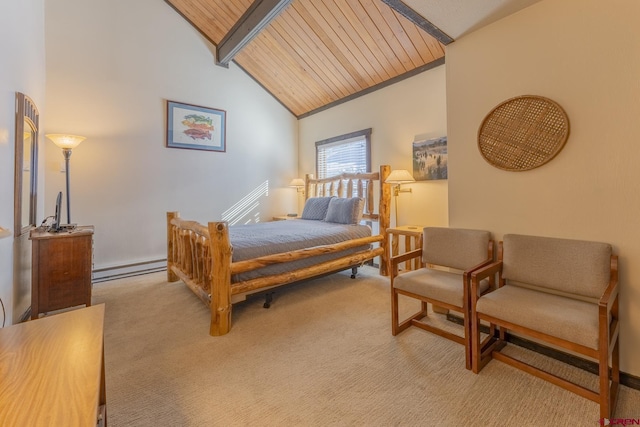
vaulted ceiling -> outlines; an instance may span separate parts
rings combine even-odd
[[[217,62],[225,67],[231,59],[297,117],[303,117],[444,63],[444,46],[454,40],[419,13],[399,0],[164,0],[171,6],[217,47]],[[500,3],[531,3],[538,0],[491,0]],[[419,9],[426,0],[414,0]]]

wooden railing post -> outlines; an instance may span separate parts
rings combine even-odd
[[[211,303],[210,307],[211,313],[210,335],[215,336],[219,336],[228,333],[231,327],[231,317],[232,313],[231,296],[231,276],[232,248],[230,243],[228,226],[228,222],[209,222],[208,226],[212,259],[211,292]]]
[[[174,235],[172,226],[171,221],[175,218],[179,218],[179,212],[167,212],[167,282],[174,282],[179,280],[178,276],[174,273],[171,267],[175,264],[174,241]]]
[[[311,197],[315,197],[316,196],[315,191],[315,187],[312,195],[312,186],[310,182],[311,178],[312,180],[314,176],[313,174],[306,174],[305,177],[305,194],[304,192],[305,201]]]

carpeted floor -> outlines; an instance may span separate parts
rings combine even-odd
[[[209,310],[182,282],[166,283],[166,272],[96,284],[93,291],[93,304],[106,303],[105,346],[108,414],[110,426],[508,426],[598,426],[599,414],[597,404],[494,360],[478,376],[464,369],[463,346],[413,327],[394,338],[390,333],[388,279],[377,275],[377,270],[364,268],[354,281],[345,272],[278,290],[270,310],[262,308],[264,300],[256,297],[234,306],[232,332],[222,337],[208,336]],[[557,373],[579,379],[585,385],[595,387],[597,377],[511,345],[508,350],[538,365],[551,365]],[[621,386],[616,418],[640,418],[640,392]]]

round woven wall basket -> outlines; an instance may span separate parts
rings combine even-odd
[[[498,168],[509,171],[524,171],[536,168],[548,162],[561,151],[569,135],[569,120],[564,110],[555,102],[545,97],[529,95],[525,95],[509,99],[498,105],[485,117],[478,131],[478,148],[485,161]]]

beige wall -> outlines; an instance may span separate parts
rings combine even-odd
[[[640,213],[640,143],[640,2],[633,0],[618,0],[607,2],[596,0],[546,0],[458,40],[447,48],[447,99],[450,166],[449,193],[449,218],[451,226],[494,230],[498,239],[505,233],[519,233],[610,242],[620,257],[621,309],[621,367],[627,374],[640,375],[640,251],[638,217]],[[537,169],[526,172],[506,172],[492,167],[482,159],[477,150],[477,131],[482,120],[491,109],[503,100],[522,94],[542,95],[557,101],[569,115],[571,134],[565,147],[553,161]]]
[[[445,66],[443,65],[380,90],[300,120],[299,129],[299,173],[302,178],[307,173],[315,173],[315,142],[332,137],[372,127],[372,164],[375,171],[382,164],[390,164],[393,169],[406,169],[412,172],[412,143],[416,135],[424,135],[430,137],[438,137],[446,135],[447,121],[446,115]],[[413,183],[404,187],[412,188],[413,193],[404,193],[399,196],[398,224],[403,225],[412,224],[442,226],[447,226],[448,197],[446,180]],[[396,223],[392,217],[392,224]]]
[[[36,104],[41,115],[41,124],[46,120],[43,116],[45,105],[45,80],[44,63],[45,59],[44,20],[44,0],[22,0],[18,2],[0,2],[0,225],[13,231],[14,211],[14,157],[15,119],[15,92],[21,92],[31,97]],[[18,255],[14,258],[13,252],[14,244],[12,236],[0,240],[0,295],[6,311],[6,326],[16,321],[30,304],[30,281],[24,281],[14,277],[13,272],[14,260],[18,271],[22,268],[20,255],[26,238],[19,239],[15,244]],[[42,219],[42,203],[44,191],[44,180],[41,166],[39,176],[38,218]],[[25,257],[31,256],[29,250]],[[42,135],[39,140],[42,145]]]
[[[75,133],[88,137],[71,156],[71,222],[95,225],[95,268],[104,268],[166,257],[166,210],[179,210],[183,217],[204,222],[221,219],[224,212],[240,203],[241,223],[268,219],[295,209],[295,191],[286,185],[297,172],[297,119],[232,63],[229,69],[216,66],[212,46],[165,2],[154,0],[46,0],[47,70],[47,133]],[[165,100],[170,100],[221,109],[227,112],[227,153],[165,148]],[[45,208],[52,215],[56,193],[64,190],[64,174],[59,172],[63,158],[60,150],[47,140],[49,148],[46,159],[47,198]]]

